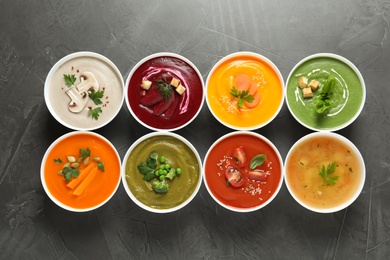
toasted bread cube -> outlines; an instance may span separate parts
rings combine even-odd
[[[313,93],[310,87],[307,87],[302,89],[304,99],[305,98],[309,98],[313,97]]]
[[[170,85],[176,88],[179,86],[180,82],[180,80],[176,78],[173,77],[170,83]]]
[[[305,89],[308,85],[308,79],[306,77],[302,76],[300,78],[299,76],[298,82],[298,86],[303,89],[304,87]]]
[[[143,82],[142,80],[141,87],[146,90],[147,90],[151,87],[152,83],[152,82],[148,80],[144,80]]]
[[[181,96],[183,94],[186,89],[183,85],[179,84],[177,88],[176,89],[176,90]]]
[[[316,80],[311,80],[308,86],[309,87],[310,87],[312,91],[316,91],[320,84],[320,82]]]

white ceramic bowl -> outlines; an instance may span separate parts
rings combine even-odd
[[[109,201],[116,191],[120,182],[120,157],[112,143],[104,137],[96,133],[87,131],[73,131],[60,137],[49,146],[42,159],[40,174],[43,187],[46,193],[51,200],[60,207],[66,210],[74,212],[87,212],[99,208]],[[73,156],[79,159],[79,149],[90,149],[90,157],[87,165],[91,164],[97,167],[99,163],[91,158],[99,157],[100,162],[104,163],[104,172],[99,170],[86,189],[80,196],[71,194],[80,186],[72,188],[67,187],[68,182],[65,181],[64,176],[59,174],[66,166],[67,160],[67,156]],[[56,159],[61,159],[62,163],[55,163]],[[80,173],[84,167],[80,162]]]
[[[119,112],[123,104],[124,96],[124,85],[121,73],[112,61],[102,55],[92,52],[83,51],[70,54],[57,61],[47,75],[44,86],[44,95],[46,104],[48,109],[52,115],[58,122],[67,127],[74,130],[94,130],[102,127],[112,121]],[[100,100],[102,104],[95,104],[93,100],[88,97],[88,92],[81,88],[80,91],[75,87],[69,87],[65,84],[64,75],[74,75],[76,79],[74,86],[80,86],[82,78],[81,76],[88,72],[93,74],[99,85],[99,91],[104,91],[104,95]],[[74,100],[83,104],[79,106],[81,111],[71,112],[70,103],[73,100],[69,96],[76,97]],[[99,115],[97,120],[93,118],[89,113],[91,109],[97,109],[100,107],[102,111]],[[87,99],[87,103],[82,102],[78,98],[83,96]]]
[[[352,204],[359,196],[364,186],[366,174],[365,166],[363,158],[356,146],[346,138],[338,134],[326,131],[321,131],[309,134],[298,140],[290,149],[286,157],[284,167],[284,177],[287,188],[294,199],[305,208],[314,212],[323,213],[333,213],[344,209]],[[322,179],[319,173],[323,165],[327,170],[327,166],[334,162],[336,165],[336,171],[328,176],[338,176],[334,184],[327,184]],[[339,202],[334,202],[336,198],[341,197],[340,194],[325,192],[333,187],[349,194],[347,198]],[[319,143],[322,138],[328,138],[341,144],[342,149],[336,149],[334,144],[324,143]],[[299,161],[294,153],[299,150],[304,151],[303,145],[311,150],[302,157],[298,156]],[[333,158],[328,158],[324,150],[326,146],[331,146],[330,151]],[[351,179],[356,177],[356,183],[352,185],[352,182],[344,181],[342,177],[344,175]],[[321,154],[314,159],[310,159],[307,154],[317,155],[315,149]],[[303,190],[310,189],[310,192],[304,196],[304,191],[300,196],[298,190]],[[304,171],[305,167],[309,167],[310,164],[315,166],[310,172]],[[352,168],[352,156],[357,160],[356,167]],[[316,142],[309,147],[308,141]],[[295,169],[289,167],[295,165]],[[341,153],[342,150],[345,154]],[[306,173],[306,175],[301,174]]]
[[[284,98],[284,80],[277,66],[270,60],[262,55],[256,53],[243,51],[233,53],[226,56],[221,59],[214,65],[209,74],[206,81],[206,102],[209,109],[213,116],[222,124],[234,130],[254,130],[265,126],[271,122],[278,114],[283,106]],[[230,93],[234,83],[233,77],[238,74],[247,74],[253,82],[257,83],[257,92],[260,93],[260,103],[253,108],[248,108],[244,105],[240,109],[236,103],[238,99],[233,97]]]
[[[188,59],[178,54],[167,52],[162,52],[150,55],[140,60],[131,70],[127,78],[125,86],[125,98],[127,107],[133,117],[142,125],[154,131],[174,131],[183,128],[192,122],[198,115],[204,103],[204,84],[202,76],[196,66]],[[157,105],[151,105],[146,106],[141,104],[144,97],[148,95],[153,88],[157,88],[157,81],[162,79],[166,76],[168,82],[170,78],[174,78],[179,79],[185,90],[182,94],[178,94],[173,86],[173,95],[177,101],[176,105],[168,105],[173,108],[170,116],[166,116],[167,112],[159,113],[154,112],[155,107],[159,104],[166,102],[166,100],[159,101]],[[149,80],[153,86],[147,90],[141,88],[142,81]]]
[[[203,179],[206,187],[210,195],[218,204],[227,209],[236,212],[252,212],[260,209],[272,202],[279,192],[283,182],[283,163],[282,158],[278,150],[272,142],[262,135],[249,131],[236,131],[224,135],[214,142],[207,152],[204,160]],[[262,154],[266,155],[267,159],[258,169],[268,175],[267,180],[256,181],[248,178],[249,164],[253,157],[258,154]],[[242,186],[234,187],[232,183],[227,186],[227,178],[224,174],[230,166],[240,170],[244,177],[238,179],[244,178],[244,182]],[[235,148],[242,146],[247,159],[248,166],[240,167],[235,164],[233,157]]]
[[[330,53],[317,53],[309,56],[298,62],[290,72],[286,82],[286,95],[285,95],[287,106],[292,115],[299,123],[308,128],[315,131],[338,131],[352,124],[360,114],[364,106],[366,97],[366,88],[364,80],[358,68],[351,62],[347,59],[339,55]],[[332,104],[329,110],[319,115],[315,110],[315,103],[316,97],[320,95],[324,83],[329,75],[335,76],[337,83],[336,88],[331,97]],[[306,76],[309,80],[314,79],[321,81],[319,88],[313,92],[313,98],[304,98],[302,92],[297,83],[300,76]]]
[[[170,213],[181,209],[191,202],[198,192],[202,182],[202,163],[199,155],[196,149],[189,141],[177,134],[167,131],[157,131],[145,135],[138,139],[130,146],[123,159],[121,173],[122,183],[127,194],[134,203],[145,210],[155,213]],[[182,174],[173,178],[169,183],[169,191],[165,194],[158,194],[153,191],[149,182],[143,181],[143,176],[138,170],[137,166],[143,162],[147,161],[149,154],[154,151],[160,156],[167,156],[167,162],[175,168],[182,168]],[[145,154],[139,154],[145,150]]]

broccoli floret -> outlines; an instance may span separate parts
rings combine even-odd
[[[167,193],[169,190],[169,185],[167,181],[163,180],[164,181],[154,180],[152,183],[152,188],[154,192],[162,194]]]
[[[170,179],[171,181],[176,175],[176,170],[173,168],[171,168],[168,173],[167,173],[165,177]]]

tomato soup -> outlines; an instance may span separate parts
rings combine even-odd
[[[352,200],[358,196],[364,183],[365,170],[364,165],[357,149],[351,144],[338,138],[336,134],[311,134],[294,145],[287,156],[285,166],[285,174],[287,187],[294,197],[303,204],[313,209],[318,211],[334,209]]]
[[[269,203],[277,195],[282,183],[282,161],[279,153],[275,147],[265,138],[255,133],[238,131],[221,137],[209,150],[206,155],[204,169],[204,180],[207,188],[211,196],[221,205],[229,209],[236,211],[253,211]],[[244,149],[247,160],[247,165],[252,158],[259,154],[265,154],[266,160],[258,167],[257,171],[268,174],[266,181],[258,181],[249,179],[249,166],[242,167],[236,165],[232,155],[237,147]],[[232,166],[240,170],[243,175],[244,183],[239,187],[235,187],[227,182],[226,171]]]
[[[273,63],[260,55],[243,52],[228,56],[215,65],[209,76],[207,81],[206,100],[211,111],[220,122],[234,129],[247,130],[258,128],[270,122],[279,112],[283,103],[284,93],[283,80],[281,74]],[[241,83],[236,78],[243,75],[247,77],[248,87],[239,88]],[[253,97],[253,101],[247,102],[246,99],[249,95]],[[245,101],[240,107],[239,101],[240,97]],[[233,88],[237,89],[236,96],[232,95]],[[248,95],[242,92],[248,90]]]
[[[52,144],[46,153],[42,164],[41,173],[42,182],[47,193],[55,202],[59,202],[60,206],[65,205],[64,208],[72,210],[86,210],[95,208],[108,200],[114,193],[119,185],[120,177],[120,159],[114,147],[105,139],[98,134],[86,132],[73,132],[62,137]],[[80,178],[82,171],[89,165],[96,170],[96,175],[81,194],[74,195],[77,188],[69,188],[68,185],[71,181]],[[81,173],[78,177],[67,181],[61,172],[67,167],[67,163],[71,157],[75,157],[76,161],[80,166],[76,168]],[[89,150],[88,159],[76,160],[81,157],[80,150]],[[68,163],[68,167],[71,167]]]

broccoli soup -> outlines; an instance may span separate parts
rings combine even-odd
[[[317,133],[308,135],[300,140],[292,147],[287,156],[285,164],[285,174],[286,184],[290,192],[296,200],[304,206],[314,211],[323,212],[331,212],[340,210],[352,203],[360,193],[364,184],[365,174],[365,169],[363,160],[357,148],[349,141],[345,138],[339,135],[330,133]]]
[[[172,133],[157,133],[147,135],[140,139],[130,148],[125,156],[122,177],[126,190],[129,195],[136,203],[140,202],[143,208],[156,212],[166,209],[172,209],[189,202],[195,195],[200,186],[201,180],[201,163],[199,157],[193,148],[189,147],[189,143],[181,137]]]

